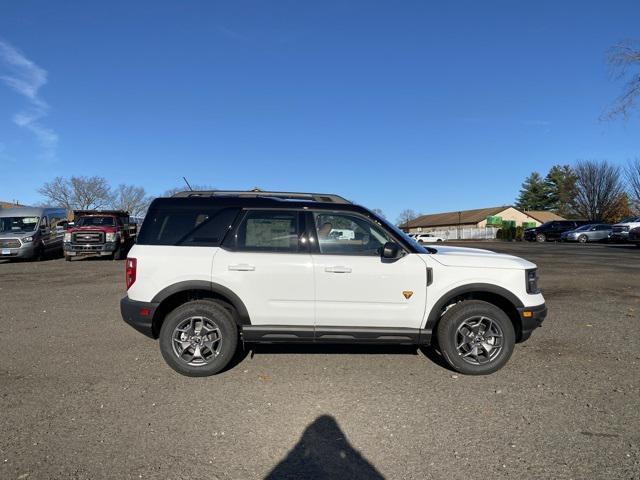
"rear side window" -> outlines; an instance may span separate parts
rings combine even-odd
[[[294,211],[279,211],[255,210],[247,212],[238,227],[235,237],[235,249],[242,251],[293,253],[299,252],[299,238],[301,229],[299,223],[299,213]]]
[[[196,246],[219,246],[233,223],[239,211],[239,208],[175,208],[159,206],[161,207],[149,211],[145,219],[138,236],[137,243],[144,245],[173,245]]]

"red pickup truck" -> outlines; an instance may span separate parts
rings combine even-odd
[[[136,224],[131,221],[128,212],[111,210],[98,211],[76,210],[74,214],[74,222],[70,223],[64,237],[64,250],[65,260],[70,261],[74,256],[91,255],[107,256],[115,259],[123,259],[135,241],[137,230]]]

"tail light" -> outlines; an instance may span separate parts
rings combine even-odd
[[[125,266],[126,266],[125,273],[125,278],[126,286],[127,290],[133,285],[136,280],[137,261],[136,258],[127,258]]]

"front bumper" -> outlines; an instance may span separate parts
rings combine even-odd
[[[117,242],[108,242],[101,244],[76,244],[65,242],[64,245],[64,253],[71,256],[97,254],[103,255],[111,255],[117,248]]]
[[[158,306],[158,303],[143,302],[132,300],[125,296],[120,300],[120,309],[123,320],[138,331],[151,338],[156,338],[153,331],[153,317]]]
[[[517,309],[520,316],[522,329],[519,341],[527,340],[535,329],[541,326],[547,315],[548,311],[545,302],[543,304],[531,307],[521,307]]]
[[[615,232],[610,235],[609,239],[612,241],[626,242],[629,238],[629,232],[627,231],[623,231],[621,232]]]
[[[36,249],[35,242],[27,242],[16,248],[0,248],[0,259],[7,258],[29,259],[34,257],[36,253]]]

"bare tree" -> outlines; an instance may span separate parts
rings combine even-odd
[[[629,40],[617,44],[610,49],[609,54],[609,64],[616,79],[625,79],[626,83],[623,92],[605,114],[605,118],[611,119],[621,116],[627,118],[635,108],[636,100],[640,95],[640,49],[636,49]]]
[[[79,177],[73,176],[69,179],[61,177],[56,177],[53,181],[45,183],[38,191],[51,205],[59,206],[68,210],[81,209],[98,209],[105,208],[111,205],[113,198],[110,187],[105,178],[96,176],[90,177]]]
[[[114,192],[113,209],[128,211],[131,216],[138,217],[144,216],[152,198],[147,196],[144,188],[139,186],[120,184]]]
[[[384,219],[386,219],[386,217],[384,213],[381,209],[377,208],[375,208],[371,211],[380,217]]]
[[[640,158],[636,158],[636,159],[629,161],[625,170],[629,193],[628,193],[632,204],[636,212],[640,213]]]
[[[575,167],[576,183],[575,196],[572,205],[577,215],[589,220],[600,221],[614,219],[619,209],[620,200],[624,193],[624,188],[621,178],[621,170],[619,166],[613,165],[606,161],[580,160]]]
[[[410,209],[406,209],[402,211],[401,211],[396,221],[396,224],[401,227],[405,226],[406,224],[412,220],[413,220],[419,216],[414,210]]]
[[[74,199],[73,190],[69,180],[62,177],[56,177],[50,182],[45,183],[38,191],[45,198],[47,203],[52,206],[62,207],[69,211],[74,209]]]

